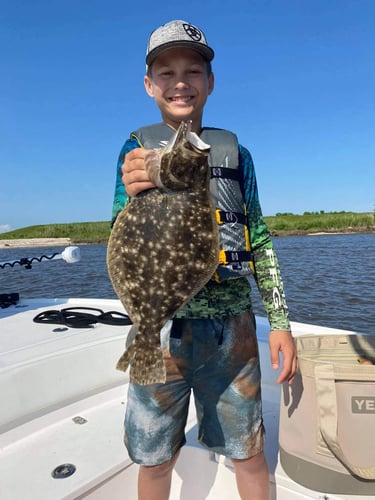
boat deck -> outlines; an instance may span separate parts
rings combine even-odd
[[[115,370],[116,361],[122,353],[128,328],[98,324],[94,328],[65,329],[58,325],[32,323],[33,316],[44,310],[87,306],[123,312],[121,304],[114,300],[59,299],[46,301],[33,299],[0,311],[0,391],[2,398],[0,425],[0,496],[1,500],[101,499],[136,499],[137,467],[128,457],[122,441],[123,430],[122,425],[126,402],[127,375]],[[171,500],[209,499],[225,500],[238,498],[233,470],[229,462],[198,445],[194,405],[192,403],[186,428],[187,444],[183,448],[174,472]],[[280,500],[323,499],[329,500],[364,499],[370,497],[327,495],[306,489],[290,480],[283,471],[278,461],[278,422],[280,387],[275,384],[276,374],[270,367],[267,339],[268,323],[264,318],[257,318],[263,378],[262,388],[266,437],[266,453],[270,470],[271,498]],[[74,464],[75,472],[67,478],[52,478],[52,471],[58,467],[61,473],[69,469],[64,464]],[[309,325],[295,325],[301,335],[309,333]]]

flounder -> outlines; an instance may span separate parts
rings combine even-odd
[[[182,122],[179,128],[164,149],[151,153],[145,161],[145,168],[150,178],[157,187],[141,193],[132,199],[118,216],[111,233],[108,245],[107,258],[108,271],[115,291],[137,330],[136,335],[118,362],[117,368],[124,371],[130,366],[130,380],[143,385],[164,382],[166,377],[160,341],[160,330],[211,278],[218,264],[219,233],[209,189],[210,171],[208,165],[209,146],[191,131],[191,123]]]

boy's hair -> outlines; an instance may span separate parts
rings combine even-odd
[[[162,52],[170,48],[179,47],[191,48],[199,53],[207,63],[208,74],[211,74],[211,62],[214,57],[214,50],[208,46],[205,35],[200,29],[185,21],[179,20],[174,20],[163,25],[152,32],[149,38],[146,55],[146,67],[147,75],[150,76],[149,70],[157,56]]]

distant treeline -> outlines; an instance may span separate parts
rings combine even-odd
[[[344,212],[331,212],[327,213],[322,211],[318,212],[306,212],[302,215],[298,215],[290,213],[279,213],[274,216],[266,216],[265,220],[272,234],[276,235],[301,234],[320,232],[357,232],[370,233],[375,232],[375,214],[371,212],[364,213]],[[110,232],[110,221],[99,222],[73,223],[41,225],[31,226],[0,234],[0,239],[62,238],[69,238],[75,243],[105,243],[108,239]]]

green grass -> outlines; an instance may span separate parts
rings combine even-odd
[[[374,213],[333,212],[327,213],[306,213],[302,215],[286,214],[279,214],[275,216],[265,217],[268,226],[273,233],[282,232],[321,232],[350,231],[373,232],[375,229],[375,220]]]
[[[43,225],[31,226],[0,234],[0,239],[20,239],[43,238],[71,238],[74,243],[92,243],[107,242],[110,232],[110,224],[109,220],[104,222],[72,223]]]
[[[283,235],[290,234],[301,234],[317,232],[365,232],[363,233],[375,232],[375,213],[332,212],[328,213],[320,212],[318,213],[306,213],[302,215],[288,214],[278,214],[274,216],[265,217],[265,221],[273,234]],[[73,243],[105,243],[108,239],[110,232],[110,221],[103,222],[69,223],[31,226],[0,234],[0,239],[19,239],[42,238],[70,238]]]

